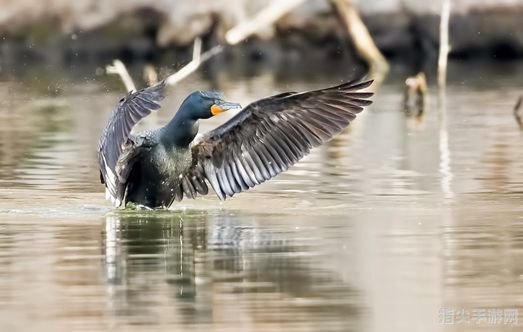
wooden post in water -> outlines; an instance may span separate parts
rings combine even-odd
[[[445,198],[452,198],[454,195],[452,187],[453,174],[451,164],[451,156],[449,144],[449,139],[447,123],[446,94],[445,96],[447,67],[449,48],[449,27],[450,11],[451,7],[450,0],[442,0],[440,27],[440,39],[438,65],[439,110],[439,124],[440,128],[439,132],[440,170],[442,192]]]
[[[448,60],[449,46],[449,24],[451,4],[450,3],[451,0],[443,0],[441,9],[440,30],[439,56],[438,59],[438,86],[440,90],[440,96],[444,95],[444,90],[446,86],[447,64]]]
[[[517,101],[515,105],[513,110],[513,114],[517,123],[519,126],[520,130],[523,130],[523,117],[520,113],[522,104],[523,104],[523,96],[520,96]]]
[[[407,116],[415,116],[419,118],[423,116],[425,109],[425,100],[427,95],[428,89],[425,73],[421,72],[415,76],[407,78],[405,82],[404,101],[404,110]]]

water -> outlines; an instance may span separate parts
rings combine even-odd
[[[209,331],[515,331],[511,314],[523,315],[523,137],[510,113],[523,84],[520,63],[491,65],[451,65],[445,124],[439,121],[435,96],[431,95],[428,112],[422,120],[408,119],[401,112],[402,78],[393,75],[378,91],[374,104],[339,137],[278,178],[223,203],[211,196],[179,204],[164,212],[115,211],[104,198],[96,163],[96,142],[113,104],[120,98],[119,81],[101,78],[87,79],[55,72],[51,79],[11,76],[3,77],[0,88],[0,331],[95,331],[106,330],[149,331],[164,330]],[[245,76],[216,75],[210,80],[198,74],[171,91],[162,112],[148,119],[148,126],[165,122],[188,91],[213,87],[224,91],[229,99],[244,103],[276,92],[325,86],[345,75],[343,71],[336,76],[282,78],[271,71]],[[231,115],[209,120],[202,129],[207,130]],[[487,321],[492,309],[499,310],[501,321]]]

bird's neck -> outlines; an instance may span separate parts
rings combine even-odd
[[[163,128],[161,138],[162,143],[167,146],[171,147],[184,148],[188,148],[190,144],[198,133],[199,125],[198,119],[195,119],[187,114],[190,112],[186,112],[182,109],[178,111],[171,121]]]

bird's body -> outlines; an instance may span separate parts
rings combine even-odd
[[[131,204],[152,208],[168,208],[175,200],[180,201],[185,197],[191,198],[208,193],[209,183],[219,198],[224,199],[266,181],[284,171],[303,157],[314,147],[320,145],[342,130],[370,101],[366,100],[371,94],[357,91],[368,86],[371,82],[358,83],[347,83],[336,87],[302,93],[284,93],[254,102],[227,122],[195,141],[199,126],[199,120],[208,118],[228,109],[239,108],[239,104],[224,102],[221,94],[210,92],[195,92],[186,99],[172,120],[162,128],[133,135],[130,131],[139,120],[160,107],[159,103],[163,98],[164,83],[130,94],[122,99],[112,115],[100,141],[99,156],[101,181],[105,184],[107,197],[117,206]]]
[[[192,158],[190,149],[186,147],[171,147],[160,144],[158,131],[150,133],[139,134],[131,138],[132,141],[139,140],[140,144],[129,149],[129,153],[138,153],[141,157],[135,163],[129,177],[134,181],[129,182],[127,190],[127,201],[133,202],[137,202],[141,205],[149,207],[169,207],[175,198],[174,188],[179,187],[180,183],[182,179],[181,175],[191,166]]]

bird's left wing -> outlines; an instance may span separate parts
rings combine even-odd
[[[98,150],[98,156],[101,182],[105,183],[107,196],[112,200],[115,206],[119,206],[123,199],[127,174],[129,173],[129,167],[122,167],[121,157],[126,160],[132,159],[132,155],[137,151],[134,147],[135,142],[128,142],[131,131],[136,124],[143,118],[150,114],[151,112],[160,108],[160,102],[164,97],[164,89],[165,85],[163,81],[155,85],[135,92],[129,93],[126,97],[122,98],[113,111],[100,139]]]
[[[209,182],[220,199],[224,199],[263,182],[282,172],[309,153],[310,149],[326,142],[348,125],[364,107],[372,103],[369,99],[373,93],[359,91],[371,85],[372,81],[366,82],[351,82],[330,88],[300,93],[285,93],[260,100],[251,104],[227,122],[204,135],[193,147],[193,165],[185,176],[180,189],[176,188],[179,193],[176,198],[180,201],[182,193],[191,198],[198,193],[207,194],[204,178]]]

